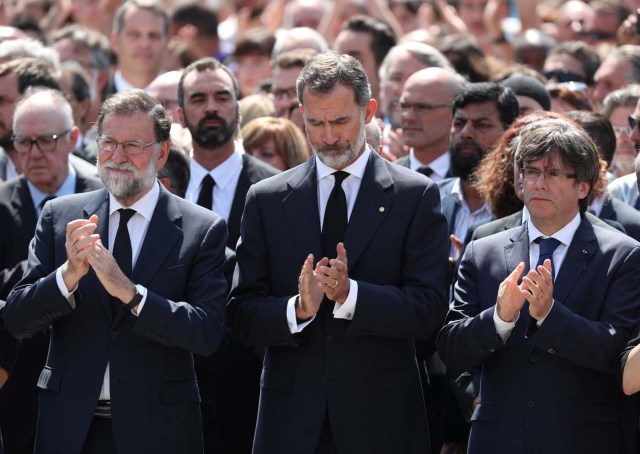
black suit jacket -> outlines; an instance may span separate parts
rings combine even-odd
[[[92,270],[82,278],[74,294],[75,308],[63,297],[56,283],[56,269],[66,261],[65,238],[66,224],[72,220],[99,216],[97,231],[104,243],[108,245],[109,197],[105,190],[58,198],[46,204],[38,224],[25,275],[9,296],[4,315],[6,329],[15,337],[24,338],[49,327],[51,342],[46,364],[39,377],[40,405],[36,452],[79,452],[91,423],[102,385],[106,364],[110,365],[112,424],[118,453],[202,453],[202,437],[198,388],[194,370],[192,352],[206,355],[215,351],[223,335],[224,302],[227,291],[223,270],[225,258],[226,226],[219,216],[169,193],[161,185],[160,195],[130,279],[148,289],[145,305],[137,317],[122,305],[116,315],[112,314],[110,297]]]
[[[266,347],[254,448],[255,453],[313,452],[327,414],[339,452],[384,452],[429,453],[427,428],[413,342],[414,338],[430,339],[439,328],[446,305],[445,279],[447,258],[446,222],[440,211],[437,187],[426,177],[386,161],[371,152],[344,238],[348,258],[350,278],[358,282],[357,307],[351,320],[335,319],[332,314],[333,303],[324,302],[317,316],[301,333],[292,334],[287,324],[286,310],[289,299],[298,293],[298,277],[305,258],[312,252],[317,261],[322,255],[315,159],[255,185],[249,191],[242,222],[242,235],[238,245],[236,278],[226,311],[237,336],[248,345]]]
[[[240,235],[240,225],[246,197],[248,191],[252,184],[256,183],[264,179],[280,173],[280,171],[258,159],[251,156],[246,153],[242,155],[242,167],[235,193],[229,217],[227,223],[229,235],[227,246],[235,250],[238,239]]]
[[[21,351],[11,376],[0,393],[0,427],[4,435],[5,450],[9,450],[31,446],[34,440],[38,408],[36,383],[45,361],[49,342],[48,337],[43,331],[22,342]],[[3,290],[0,298],[6,299],[10,290],[21,278],[25,267],[30,243],[36,229],[37,217],[26,179],[22,176],[14,180],[0,185],[0,271],[4,279],[2,284]],[[95,176],[96,172],[95,167],[83,162],[78,166],[76,159],[71,161],[76,171],[76,193],[86,192],[103,187],[101,181]]]
[[[600,213],[599,217],[606,221],[615,221],[622,225],[627,235],[631,236],[631,237],[640,242],[640,212],[637,210],[618,199],[612,198],[608,198],[605,202]]]

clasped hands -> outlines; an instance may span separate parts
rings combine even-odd
[[[323,258],[313,267],[314,257],[311,253],[304,261],[299,277],[298,286],[299,297],[296,306],[296,318],[305,320],[315,316],[318,311],[323,298],[326,294],[328,299],[343,304],[349,293],[350,285],[347,262],[347,252],[342,242],[336,246],[337,255],[336,259]]]
[[[76,288],[81,278],[92,268],[105,289],[110,295],[126,303],[132,300],[135,295],[135,286],[121,270],[112,254],[102,243],[99,234],[95,233],[97,226],[98,218],[95,214],[88,219],[79,219],[67,223],[65,247],[68,259],[62,266],[62,277],[68,290]]]
[[[553,283],[551,262],[548,258],[543,265],[529,271],[518,285],[518,280],[526,266],[522,261],[505,280],[499,286],[496,306],[499,318],[506,322],[512,322],[524,304],[525,300],[529,302],[529,313],[532,318],[539,321],[545,318],[552,307],[553,295]]]

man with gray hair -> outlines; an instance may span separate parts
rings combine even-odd
[[[640,83],[640,45],[627,44],[613,49],[602,62],[599,67],[594,76],[595,85],[593,86],[592,97],[594,102],[599,105],[610,92],[624,87],[629,84]]]
[[[213,354],[224,333],[224,310],[227,288],[223,273],[227,225],[220,217],[166,191],[156,179],[157,169],[164,165],[170,149],[170,120],[160,103],[139,89],[116,94],[104,103],[97,121],[100,178],[107,189],[59,198],[45,204],[34,237],[25,276],[8,297],[4,315],[5,328],[16,338],[26,338],[48,327],[51,338],[47,360],[38,380],[40,399],[36,452],[114,453],[118,452],[203,453],[198,387],[193,366],[193,354]],[[42,140],[32,132],[15,129],[26,152],[49,152],[51,136]],[[60,131],[61,139],[69,134]]]
[[[0,300],[6,299],[10,290],[22,276],[29,250],[29,243],[35,232],[37,220],[45,202],[51,198],[98,189],[103,186],[95,174],[95,168],[89,165],[77,166],[69,160],[79,134],[69,103],[61,92],[54,88],[30,88],[18,102],[13,119],[12,136],[13,148],[22,170],[21,176],[0,186],[0,274],[9,278],[3,284]],[[0,393],[0,423],[8,453],[20,449],[33,450],[38,406],[36,384],[46,356],[49,340],[45,332],[40,332],[23,341],[21,353],[5,388]]]
[[[266,348],[259,409],[253,453],[318,452],[388,452],[429,453],[429,438],[413,339],[433,340],[446,310],[446,282],[447,256],[446,222],[439,208],[437,187],[430,179],[384,160],[365,143],[365,125],[374,118],[376,107],[363,66],[355,58],[328,50],[312,58],[298,77],[297,91],[307,135],[316,157],[292,170],[257,183],[249,190],[238,244],[236,277],[226,312],[237,336],[248,346]]]

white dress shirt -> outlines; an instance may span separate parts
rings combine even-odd
[[[132,209],[136,211],[127,224],[132,248],[132,269],[134,268],[150,223],[151,219],[159,198],[160,190],[157,181],[148,193],[135,203],[128,208]],[[109,221],[108,234],[109,242],[108,249],[112,252],[120,220],[120,214],[117,210],[124,207],[110,193],[109,198]],[[74,309],[75,304],[73,293],[76,289],[69,291],[66,286],[62,277],[61,268],[56,271],[56,280],[61,292],[69,302]],[[106,370],[104,376],[101,390],[99,400],[110,400],[110,379],[109,364],[107,364]],[[137,284],[137,289],[143,296],[142,300],[136,308],[130,312],[137,317],[140,314],[146,301],[147,289]]]
[[[349,220],[356,201],[358,193],[371,151],[367,145],[361,156],[354,162],[342,170],[350,174],[342,183],[342,187],[345,194],[347,205],[347,214]],[[336,170],[325,165],[316,157],[317,193],[321,232],[327,203],[335,182],[333,174]],[[349,294],[343,304],[335,302],[333,312],[334,318],[351,320],[355,312],[358,290],[358,283],[349,278],[350,284]],[[295,314],[295,303],[298,295],[289,299],[287,307],[287,322],[291,333],[296,333],[301,331],[314,320],[315,316],[309,320],[302,323],[297,322]]]
[[[121,92],[135,88],[139,88],[132,84],[123,77],[122,72],[119,70],[114,73],[114,87],[117,93]]]
[[[436,182],[442,181],[446,177],[450,167],[450,153],[447,151],[429,163],[423,163],[416,158],[413,148],[410,149],[409,160],[410,168],[415,171],[423,167],[429,167],[433,172],[429,178]]]
[[[530,220],[527,223],[529,246],[529,269],[534,269],[537,263],[539,256],[539,244],[534,241],[539,238],[556,238],[560,243],[554,251],[553,256],[553,261],[555,273],[554,279],[558,276],[560,269],[565,258],[570,244],[581,222],[581,217],[579,212],[573,219],[561,229],[549,237],[540,232]],[[512,322],[505,322],[498,316],[498,312],[496,307],[493,318],[496,329],[503,341],[506,341],[514,327],[519,317],[519,312]],[[555,301],[552,301],[552,305],[545,317],[538,321],[536,325],[540,326],[552,308]]]
[[[228,221],[234,198],[240,174],[242,170],[242,157],[236,145],[236,151],[233,153],[223,162],[210,171],[208,171],[193,158],[193,152],[191,153],[190,166],[191,174],[185,197],[185,199],[197,204],[197,202],[204,177],[208,174],[214,179],[215,183],[212,196],[213,203],[212,210]]]

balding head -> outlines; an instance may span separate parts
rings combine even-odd
[[[157,99],[163,106],[167,112],[172,118],[172,123],[180,123],[180,119],[177,112],[178,103],[177,102],[178,85],[183,71],[170,71],[162,74],[152,81],[146,89],[147,93]]]

